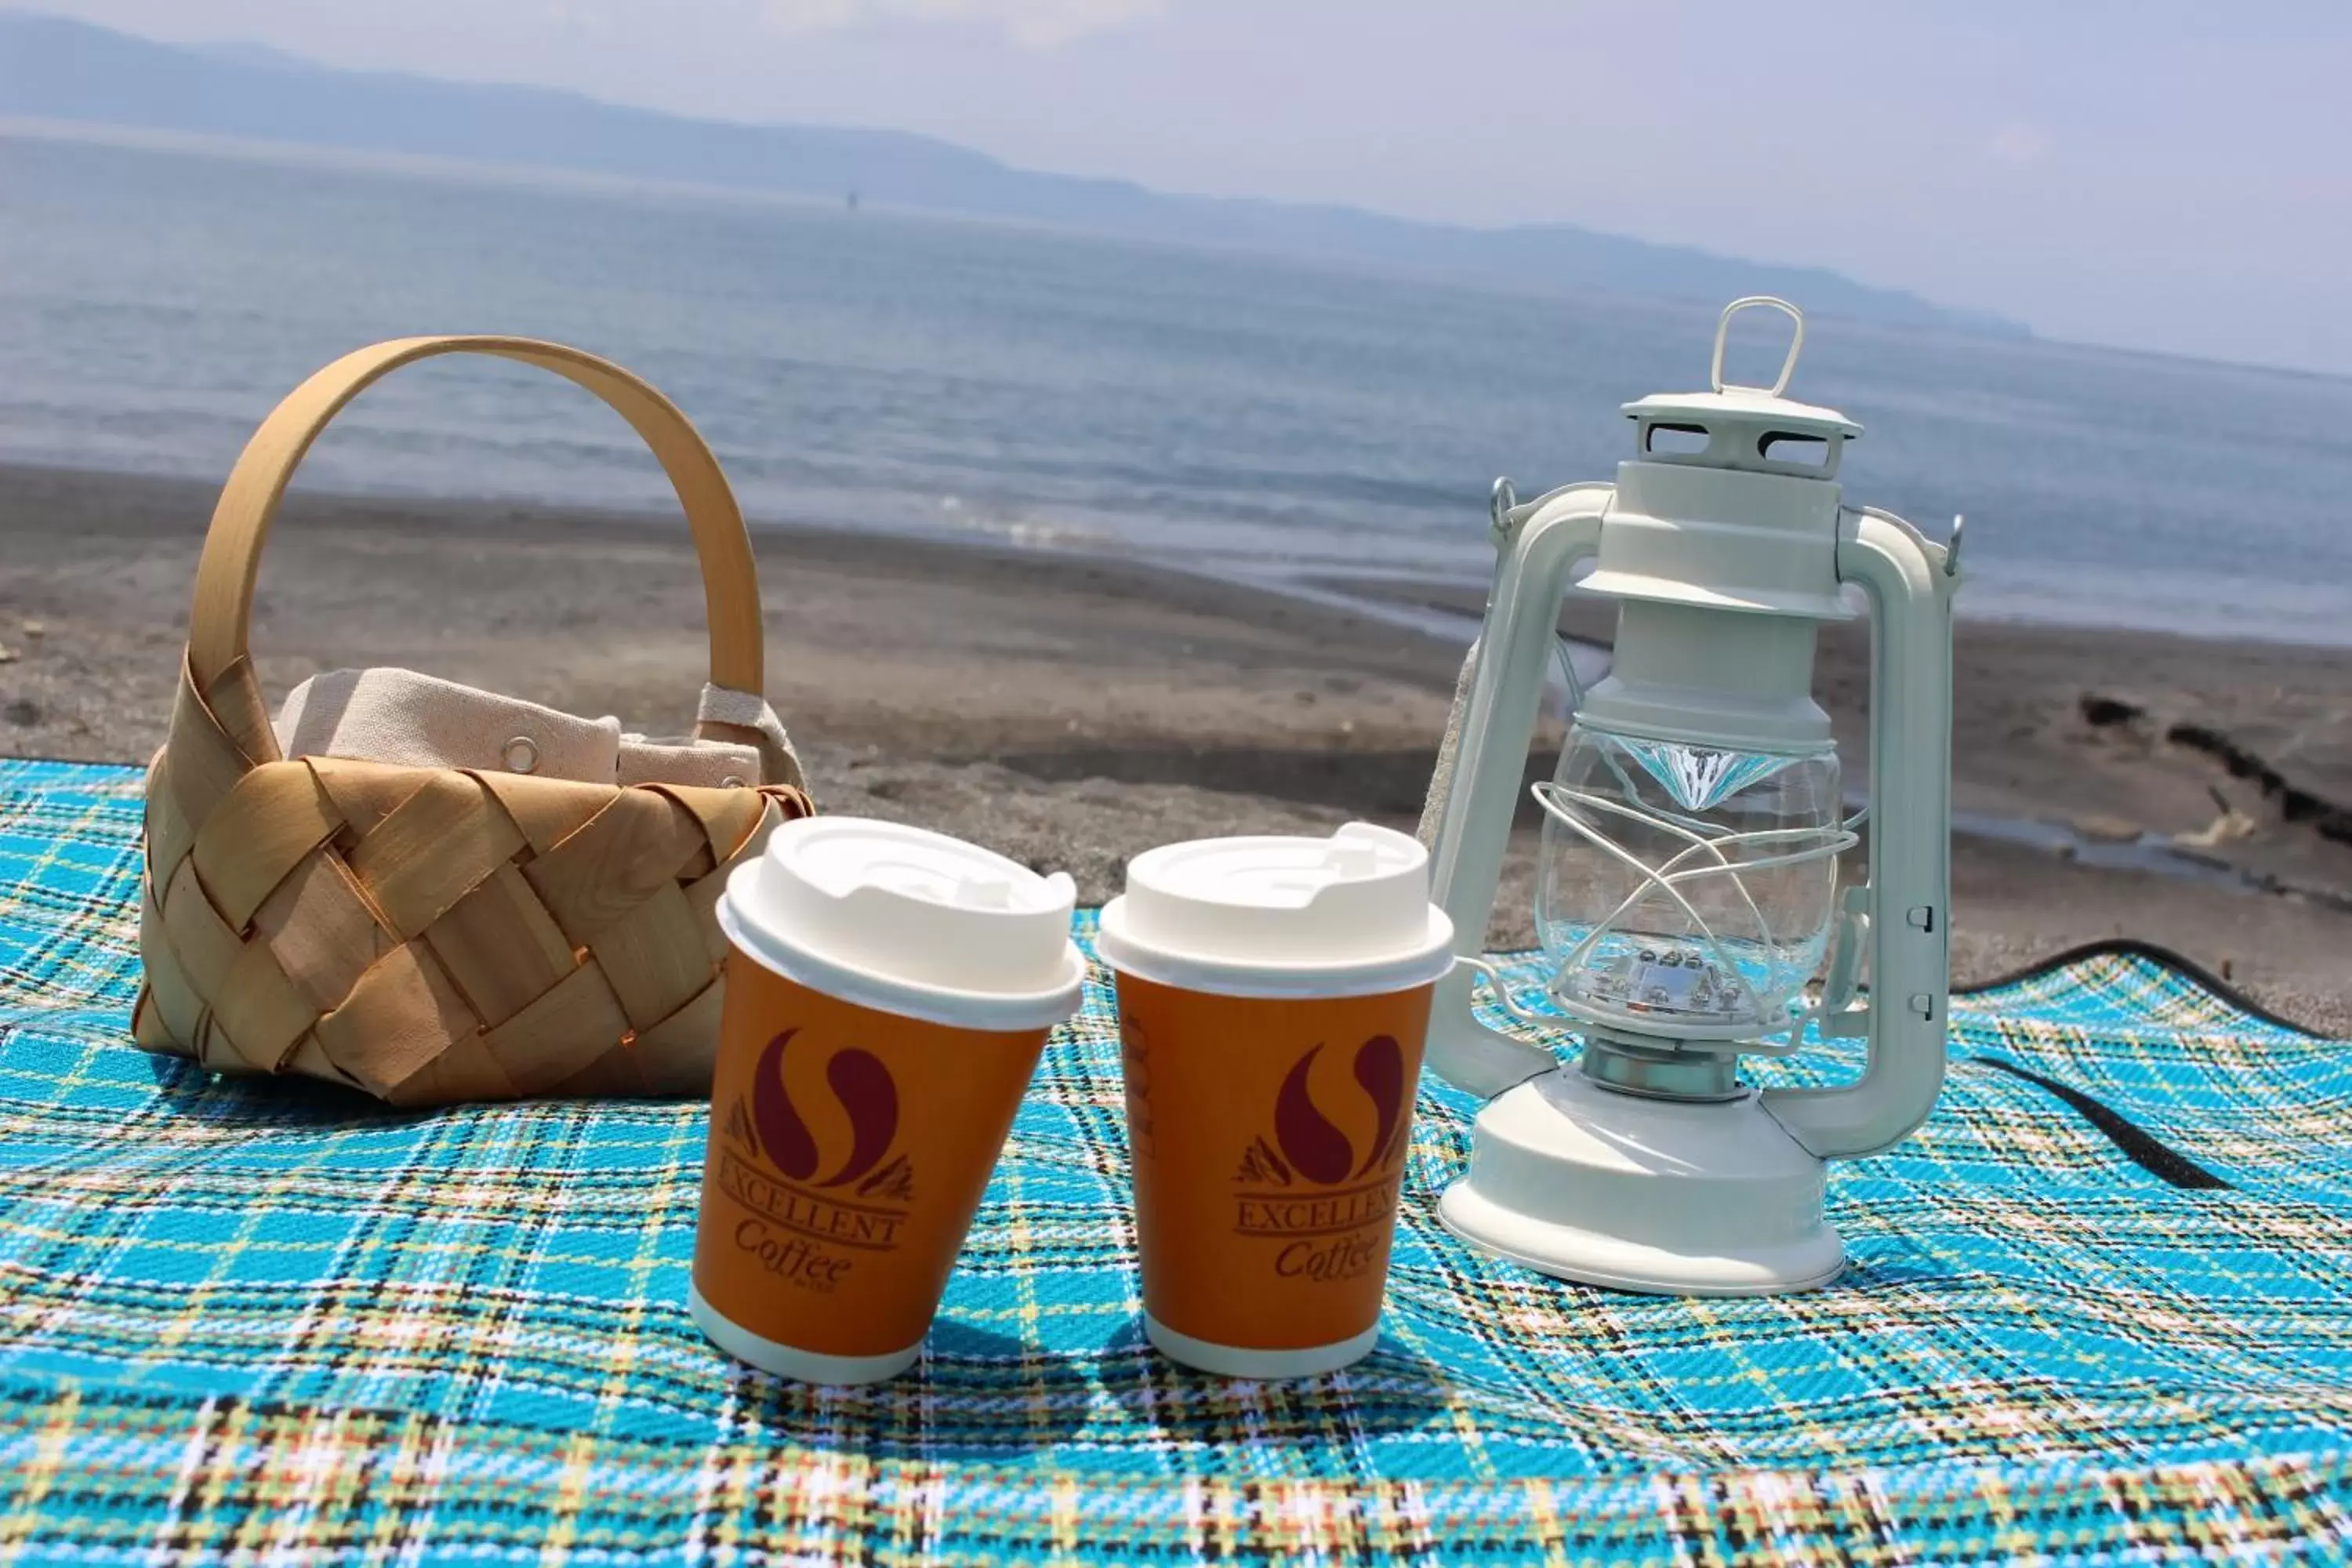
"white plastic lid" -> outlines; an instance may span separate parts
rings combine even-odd
[[[1125,893],[1103,910],[1097,947],[1106,961],[1123,973],[1184,988],[1227,994],[1278,997],[1356,995],[1405,989],[1441,978],[1453,965],[1451,921],[1430,900],[1426,853],[1417,839],[1360,821],[1344,826],[1328,837],[1252,837],[1199,840],[1153,848],[1129,863]]]
[[[960,1027],[1013,1031],[1060,1023],[1077,1008],[1085,964],[1069,934],[1076,887],[1066,872],[1045,877],[999,854],[927,829],[866,819],[818,816],[787,822],[772,834],[763,854],[730,872],[719,916],[727,936],[752,957],[797,982],[851,1003]]]

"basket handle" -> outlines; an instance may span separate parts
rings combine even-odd
[[[683,507],[696,546],[705,589],[709,641],[709,679],[715,685],[757,695],[764,691],[763,631],[754,562],[737,501],[713,454],[684,415],[648,384],[614,363],[562,344],[500,336],[432,336],[387,341],[354,352],[319,370],[276,406],[245,447],[218,499],[198,566],[187,653],[197,690],[206,690],[248,651],[251,610],[261,550],[292,474],[325,426],[360,392],[392,371],[419,360],[452,353],[483,353],[539,366],[587,389],[628,421],[659,460]]]

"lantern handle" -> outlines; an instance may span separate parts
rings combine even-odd
[[[1949,967],[1950,660],[1952,578],[1943,573],[1944,552],[1901,519],[1874,508],[1842,509],[1836,560],[1839,579],[1861,587],[1872,602],[1871,872],[1858,932],[1867,952],[1871,1002],[1865,1016],[1869,1048],[1862,1076],[1840,1087],[1779,1086],[1764,1091],[1763,1105],[1806,1150],[1824,1160],[1868,1155],[1896,1144],[1927,1117],[1938,1098],[1946,1064]],[[1822,1020],[1826,1032],[1853,1033],[1833,1018]]]
[[[1720,317],[1714,344],[1711,380],[1715,393],[1743,392],[1760,393],[1780,397],[1790,384],[1804,342],[1805,325],[1801,309],[1778,296],[1756,295],[1738,298],[1726,306]],[[1730,324],[1737,312],[1754,308],[1776,309],[1789,317],[1794,324],[1793,335],[1778,376],[1769,388],[1727,384],[1724,366]]]
[[[1615,491],[1605,483],[1566,486],[1537,500],[1497,510],[1511,527],[1498,542],[1496,569],[1481,629],[1465,673],[1433,780],[1423,828],[1431,848],[1432,898],[1454,920],[1456,952],[1475,958],[1485,944],[1550,661],[1555,656],[1561,599],[1573,568],[1598,552],[1601,526]],[[1426,1059],[1433,1074],[1472,1093],[1489,1097],[1559,1065],[1550,1049],[1484,1025],[1473,1013],[1470,970],[1462,969],[1440,982],[1430,1021]]]

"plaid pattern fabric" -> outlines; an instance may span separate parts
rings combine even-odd
[[[1893,1154],[1832,1168],[1830,1200],[1853,1263],[1833,1289],[1780,1300],[1703,1301],[1612,1295],[1555,1283],[1464,1249],[1436,1226],[1433,1201],[1466,1152],[1471,1100],[1424,1088],[1381,1345],[1352,1371],[1295,1385],[1220,1383],[1158,1359],[1139,1335],[1114,1024],[1099,973],[1080,1019],[1051,1043],[918,1369],[866,1390],[810,1390],[736,1366],[705,1343],[683,1310],[705,1118],[698,1105],[634,1101],[401,1113],[310,1082],[226,1082],[130,1047],[141,787],[133,771],[0,762],[0,1563],[901,1563],[1076,1561],[1464,1563],[2168,1560],[2199,1554],[2339,1560],[2352,1549],[2352,1069],[2346,1048],[2260,1021],[2144,958],[2099,956],[1957,1005],[1949,1087],[1930,1126]],[[1800,1071],[1837,1074],[1856,1053],[1840,1043],[1807,1052]]]

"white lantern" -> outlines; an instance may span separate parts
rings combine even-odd
[[[1950,611],[1958,540],[1938,546],[1891,513],[1845,506],[1836,477],[1844,445],[1862,430],[1841,414],[1783,398],[1803,342],[1802,314],[1783,300],[1753,297],[1727,307],[1716,337],[1714,391],[1629,403],[1639,448],[1611,484],[1573,485],[1524,505],[1496,485],[1497,575],[1431,798],[1434,884],[1468,962],[1439,992],[1427,1055],[1434,1072],[1491,1100],[1476,1120],[1469,1173],[1441,1198],[1444,1221],[1470,1242],[1560,1277],[1633,1289],[1725,1295],[1807,1289],[1836,1277],[1844,1252],[1823,1216],[1824,1161],[1878,1152],[1905,1138],[1931,1110],[1943,1078],[1948,961]],[[1571,574],[1592,560],[1582,586],[1620,602],[1611,672],[1581,698],[1553,779],[1534,787],[1546,816],[1536,910],[1556,1016],[1504,1003],[1524,1021],[1576,1028],[1584,1045],[1576,1063],[1474,1017],[1472,989]],[[1816,626],[1851,616],[1844,589],[1858,588],[1873,614],[1869,883],[1838,893],[1837,857],[1856,842],[1828,719],[1811,694]],[[1796,1050],[1807,1026],[1869,1042],[1861,1077],[1836,1088],[1749,1088],[1738,1058]],[[1770,389],[1726,384],[1722,360],[1732,318],[1752,305],[1785,310],[1796,331]]]

